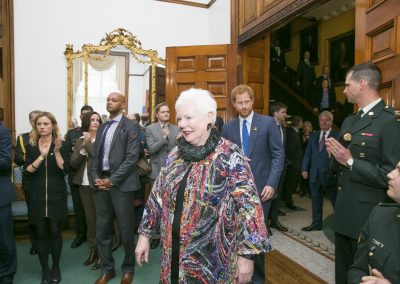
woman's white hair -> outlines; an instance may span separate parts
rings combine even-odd
[[[208,115],[208,113],[212,113],[212,122],[214,125],[216,118],[217,104],[212,94],[207,90],[192,88],[181,93],[175,104],[176,111],[180,107],[184,107],[190,105],[194,105],[198,113],[202,115]]]

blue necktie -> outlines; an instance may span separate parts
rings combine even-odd
[[[106,136],[108,131],[111,126],[115,121],[116,120],[111,120],[109,121],[108,121],[104,131],[101,139],[101,143],[100,145],[98,158],[99,168],[99,172],[101,173],[103,169],[104,150]]]
[[[247,127],[247,121],[245,120],[243,120],[242,135],[242,148],[245,155],[246,156],[248,156],[249,144],[249,135]]]

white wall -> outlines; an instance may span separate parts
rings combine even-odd
[[[72,43],[76,49],[87,43],[97,44],[104,35],[116,28],[122,27],[128,30],[138,37],[144,49],[154,49],[158,51],[160,56],[165,57],[165,48],[169,46],[202,45],[210,43],[208,24],[209,18],[213,18],[212,22],[216,22],[219,3],[229,0],[219,0],[213,5],[211,10],[150,0],[116,0],[112,1],[104,0],[37,0],[33,1],[19,0],[14,0],[15,77],[15,106],[16,134],[30,130],[26,115],[32,110],[37,109],[50,111],[57,117],[62,133],[66,132],[67,126],[66,63],[63,53],[65,49],[65,44]],[[223,35],[221,39],[226,39],[229,31],[224,31],[219,23],[218,29]],[[214,32],[212,38],[220,38]]]
[[[218,0],[209,8],[209,16],[208,27],[209,31],[208,40],[208,44],[228,44],[231,42],[230,37],[230,8],[231,10],[230,0]]]

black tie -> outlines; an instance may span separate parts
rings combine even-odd
[[[358,109],[360,110],[357,112],[358,119],[360,119],[364,113],[362,109]]]

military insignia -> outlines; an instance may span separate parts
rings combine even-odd
[[[360,153],[360,158],[364,158],[365,157],[365,153]]]
[[[352,137],[351,133],[347,132],[343,135],[343,137],[344,141],[349,142],[351,142],[352,141]]]
[[[258,130],[256,126],[255,128],[254,126],[253,131],[257,131]]]
[[[372,239],[371,242],[377,246],[381,248],[385,246],[380,242],[375,239]]]
[[[362,137],[363,136],[373,137],[375,135],[372,133],[361,133]]]
[[[374,114],[375,113],[371,111],[367,114],[370,116],[373,116]]]
[[[397,122],[400,122],[400,111],[396,110],[395,113],[396,118]]]

